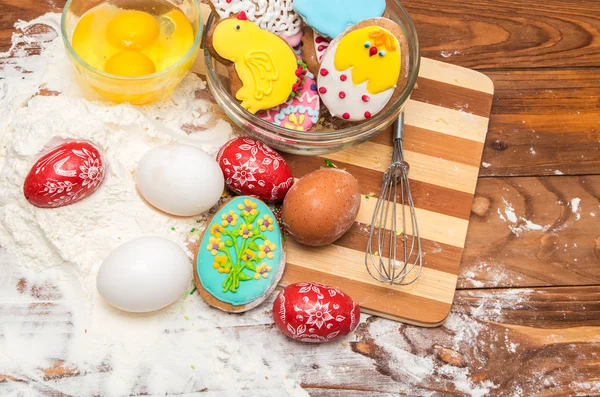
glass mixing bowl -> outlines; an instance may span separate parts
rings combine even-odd
[[[95,68],[84,61],[74,50],[71,44],[72,35],[78,22],[85,13],[92,8],[101,4],[109,3],[124,9],[135,9],[146,11],[149,3],[143,0],[68,0],[63,10],[61,22],[61,34],[71,61],[79,75],[93,88],[103,96],[110,100],[118,103],[127,102],[138,105],[154,102],[169,97],[191,68],[195,60],[202,36],[203,27],[199,3],[195,0],[160,0],[163,5],[169,4],[181,10],[190,22],[194,30],[194,43],[187,53],[174,65],[155,73],[137,77],[127,77],[110,74]]]
[[[281,151],[295,154],[308,155],[325,154],[341,150],[358,144],[370,139],[388,127],[398,116],[406,104],[415,85],[420,65],[419,45],[416,32],[412,21],[403,7],[397,0],[387,0],[386,16],[394,21],[402,27],[408,42],[409,58],[409,69],[407,86],[395,102],[389,103],[383,111],[363,123],[350,125],[342,129],[322,128],[317,131],[298,131],[280,127],[263,120],[244,109],[232,95],[227,87],[229,80],[226,68],[212,57],[205,44],[204,49],[207,82],[217,102],[231,119],[250,135]],[[206,24],[205,35],[217,21],[217,17],[213,11]]]

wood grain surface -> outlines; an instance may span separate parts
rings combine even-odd
[[[293,370],[311,396],[377,397],[400,396],[465,396],[475,388],[478,395],[509,396],[600,396],[599,336],[600,332],[600,223],[593,221],[600,212],[600,148],[598,133],[600,114],[600,3],[593,0],[558,1],[494,0],[443,1],[439,0],[406,0],[402,1],[415,23],[425,57],[481,70],[493,79],[496,89],[489,130],[459,278],[459,286],[450,317],[443,326],[433,330],[404,325],[373,317],[358,329],[355,342],[310,348],[291,343],[288,353],[305,357]],[[0,48],[7,49],[16,19],[28,20],[49,11],[60,11],[65,1],[4,0],[0,4]],[[79,375],[58,363],[47,371],[45,381]],[[249,336],[258,329],[267,333],[276,332],[270,324],[239,331],[240,337]],[[459,252],[444,249],[448,258],[440,258],[435,267],[444,269]],[[54,396],[51,388],[41,381],[32,387],[42,395]],[[346,238],[349,245],[359,231],[355,227]],[[506,210],[514,211],[515,223],[508,219]],[[574,214],[572,200],[579,198],[578,210]],[[0,382],[11,382],[10,374],[3,374]],[[448,154],[459,158],[463,149]],[[248,390],[248,395],[260,395],[260,391]]]

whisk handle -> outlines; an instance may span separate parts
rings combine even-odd
[[[403,140],[404,132],[404,112],[401,112],[397,120],[395,121],[394,122],[393,127],[394,141],[398,140],[402,141]]]

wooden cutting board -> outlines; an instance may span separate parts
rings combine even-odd
[[[297,178],[325,166],[325,159],[348,171],[358,179],[363,194],[360,211],[353,227],[343,238],[329,246],[317,248],[303,246],[288,239],[287,251],[288,261],[282,284],[306,281],[320,282],[340,288],[356,300],[364,312],[421,326],[432,327],[440,325],[449,314],[454,296],[459,269],[490,116],[494,88],[491,80],[483,74],[467,69],[423,58],[416,88],[405,110],[405,155],[410,167],[409,175],[416,207],[423,249],[423,270],[418,282],[408,286],[392,286],[374,281],[366,271],[364,261],[370,223],[384,172],[392,158],[392,133],[390,128],[372,140],[350,149],[328,155],[308,157],[284,154]]]
[[[360,145],[340,152],[319,156],[303,156],[283,154],[291,167],[295,177],[299,178],[324,166],[327,159],[354,175],[360,183],[363,195],[359,214],[351,230],[333,245],[317,248],[304,246],[288,239],[287,250],[288,261],[281,285],[305,281],[319,282],[340,288],[358,302],[363,312],[420,326],[433,327],[441,325],[449,314],[454,296],[460,264],[490,116],[494,89],[493,82],[484,74],[468,69],[428,59],[422,58],[417,85],[405,110],[405,156],[410,166],[410,178],[414,202],[416,206],[423,251],[423,271],[418,281],[408,286],[392,286],[374,281],[366,270],[364,262],[371,218],[385,170],[390,164],[392,152],[392,133],[391,128],[371,140]],[[192,70],[200,75],[205,74],[204,60],[201,51]],[[203,18],[207,19],[211,9],[202,3]]]

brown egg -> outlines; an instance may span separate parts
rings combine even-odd
[[[358,181],[348,172],[333,168],[325,168],[313,172],[300,179],[289,191],[284,200],[282,212],[283,223],[291,236],[300,243],[312,246],[321,246],[329,244],[335,241],[345,234],[351,227],[359,211],[361,198]]]

